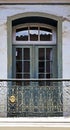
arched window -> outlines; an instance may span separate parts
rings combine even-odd
[[[25,44],[25,40],[28,44],[29,40],[31,42],[32,41],[36,41],[38,45],[39,41],[41,44],[43,42],[47,44],[47,43],[52,44],[56,44],[56,28],[52,26],[46,24],[34,23],[26,23],[28,24],[18,25],[14,27],[13,28],[13,35],[14,33],[13,38],[13,44],[21,42],[19,43],[21,43]]]

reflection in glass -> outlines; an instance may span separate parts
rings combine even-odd
[[[40,41],[51,41],[52,39],[52,30],[50,29],[46,29],[48,28],[41,27],[40,30]]]
[[[39,41],[37,40],[44,41],[52,41],[52,29],[49,29],[44,27],[40,27],[40,29],[37,27],[26,27],[22,28],[16,29],[16,40],[19,41],[29,41],[27,40],[34,41]],[[28,28],[29,28],[29,29],[28,30]]]
[[[38,41],[38,28],[36,27],[30,27],[30,41]]]
[[[27,41],[28,39],[28,28],[26,27],[24,28],[16,29],[16,40],[19,41]]]

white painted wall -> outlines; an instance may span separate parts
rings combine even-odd
[[[64,21],[63,24],[63,39],[62,37],[63,41],[63,49],[62,47],[63,51],[63,78],[70,78],[70,21]]]
[[[57,5],[59,6],[55,5],[3,5],[1,6],[0,4],[0,78],[7,78],[7,17],[10,16],[17,14],[23,13],[26,12],[42,12],[55,15],[61,17],[63,17],[62,32],[62,48],[63,60],[62,58],[63,66],[63,78],[70,78],[70,5],[64,6],[66,5]],[[0,101],[1,99],[0,103],[1,105],[2,100],[4,101],[2,105],[4,107],[0,108],[0,116],[7,116],[6,115],[7,106],[6,108],[7,101],[6,90],[5,88],[5,96],[3,93],[1,97],[0,95]],[[64,111],[66,112],[67,109],[64,107],[65,108]],[[66,100],[67,103],[67,101],[65,97],[64,95],[64,99],[65,98],[64,100]],[[3,114],[4,115],[2,115],[1,111],[2,109]],[[70,113],[70,111],[68,108],[68,112]],[[1,92],[2,94],[2,91]]]

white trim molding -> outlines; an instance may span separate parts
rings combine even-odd
[[[3,127],[1,126],[5,127],[10,126],[15,127],[13,126],[21,127],[19,126],[26,127],[70,127],[70,118],[65,117],[67,118],[62,117],[58,117],[50,118],[52,117],[42,118],[36,118],[32,117],[34,118],[0,118],[0,127]]]

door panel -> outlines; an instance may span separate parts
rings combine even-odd
[[[32,47],[28,46],[30,47],[26,46],[13,46],[13,78],[18,78],[25,79],[29,78],[28,79],[32,77],[32,71],[31,73],[32,69],[31,70],[32,67],[32,63],[31,65],[32,57]]]
[[[51,78],[52,72],[52,68],[51,70],[52,66],[51,64],[53,61],[51,57],[52,57],[52,49],[50,48],[45,48],[47,47],[41,48],[39,46],[38,51],[38,58],[39,56],[38,63],[38,77],[39,79],[41,75],[45,75],[44,76],[43,78]],[[42,55],[41,52],[41,50],[42,51]],[[44,50],[42,50],[42,49],[43,49]],[[48,77],[48,76],[49,76],[50,77]]]
[[[56,68],[57,65],[56,62],[57,64],[56,55],[56,48],[52,46],[51,47],[49,46],[37,46],[35,47],[36,55],[36,77],[42,79],[52,78],[56,78],[57,76],[56,70],[57,66]],[[41,82],[40,80],[39,85],[47,85],[47,83],[42,81]]]
[[[41,74],[45,76],[42,78],[53,78],[55,74],[55,78],[56,76],[56,70],[55,72],[53,71],[56,67],[56,61],[57,63],[56,58],[56,51],[55,47],[51,47],[47,46],[49,47],[45,46],[37,46],[36,49],[37,58],[36,56],[37,64],[37,73],[38,77],[37,75],[38,79],[40,74],[41,76]]]

